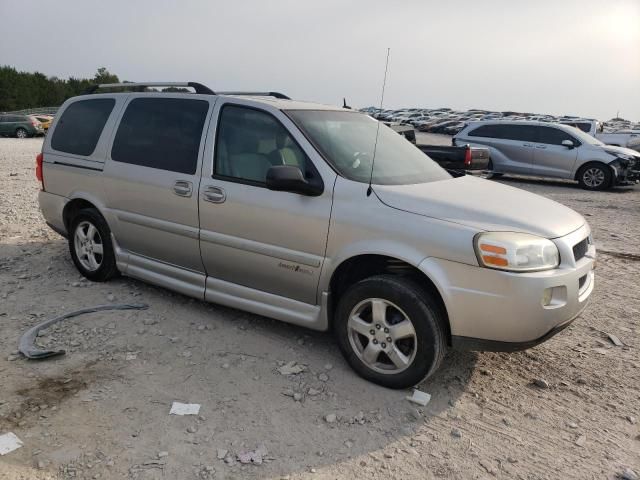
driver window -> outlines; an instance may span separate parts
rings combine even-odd
[[[556,128],[548,127],[538,127],[538,132],[539,136],[538,143],[553,145],[562,145],[562,141],[569,140],[573,142],[576,147],[579,143],[576,139],[566,132],[562,130]]]
[[[271,166],[282,165],[298,166],[302,171],[303,175],[307,176],[308,158],[283,125],[268,113],[251,108],[234,105],[223,106],[219,121],[215,153],[215,175],[250,183],[264,184],[266,180],[266,173]]]

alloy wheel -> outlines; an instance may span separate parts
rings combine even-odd
[[[352,310],[349,316],[347,324],[349,343],[359,359],[369,368],[377,372],[385,374],[396,374],[405,370],[412,364],[415,358],[417,349],[417,335],[412,321],[399,307],[385,299],[377,298],[369,298],[358,303]]]
[[[103,258],[103,242],[98,230],[93,224],[88,221],[82,221],[77,226],[74,235],[74,246],[76,255],[83,268],[90,272],[94,272],[100,268]]]
[[[596,188],[601,186],[605,180],[605,174],[601,169],[596,167],[592,167],[587,169],[583,174],[583,180],[584,184],[592,188]]]

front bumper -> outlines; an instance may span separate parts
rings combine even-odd
[[[619,160],[615,160],[610,163],[614,172],[615,178],[615,183],[618,185],[625,185],[638,183],[640,180],[640,160],[636,160],[631,162],[625,163]]]
[[[522,273],[512,273],[433,258],[426,258],[419,268],[434,281],[443,298],[449,319],[453,346],[466,349],[504,351],[523,349],[541,343],[564,328],[583,311],[594,288],[595,246],[589,244],[586,254],[578,260],[574,259],[573,247],[590,235],[587,224],[563,238],[553,240],[560,252],[561,264],[557,269],[540,272]],[[552,293],[550,302],[545,305],[543,299],[548,288]]]

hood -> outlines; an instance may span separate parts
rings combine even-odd
[[[485,231],[512,231],[529,233],[549,238],[561,237],[581,227],[586,222],[582,216],[564,205],[532,193],[495,182],[471,176],[465,176],[445,180],[413,185],[375,185],[374,190],[379,199],[388,206],[416,214],[461,224]]]
[[[617,156],[619,154],[631,155],[631,156],[640,158],[640,152],[633,150],[633,149],[615,146],[610,145],[606,145],[602,147],[607,153]]]

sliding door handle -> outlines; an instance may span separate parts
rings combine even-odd
[[[173,188],[174,193],[179,196],[186,197],[191,197],[192,193],[192,183],[188,181],[179,180],[174,183]]]

